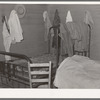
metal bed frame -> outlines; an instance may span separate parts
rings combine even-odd
[[[27,57],[26,55],[14,53],[2,51],[0,51],[0,54],[3,55],[7,55],[13,57],[18,58],[18,61],[22,60],[20,59],[26,60],[26,61],[24,66],[23,62],[19,63],[21,62],[15,62],[17,61],[16,59],[7,61],[0,61],[0,88],[39,88],[37,87],[45,84],[48,83],[50,87],[51,88],[52,88],[51,86],[53,78],[51,78],[51,74],[53,75],[53,73],[51,73],[51,71],[53,69],[51,69],[52,65],[50,60],[49,63],[33,63],[31,59],[32,58]],[[49,79],[48,82],[40,81],[42,82],[33,82],[31,86],[30,84],[31,82],[30,78],[34,76],[31,76],[30,77],[31,71],[31,70],[35,72],[37,72],[39,70],[40,72],[41,73],[41,70],[42,72],[43,74],[44,75],[40,74],[41,76],[37,76],[39,77],[39,79],[45,78],[43,79],[47,78],[46,79],[48,78]],[[45,72],[46,69],[46,73],[47,73],[48,70],[50,70],[48,73],[48,76],[47,74],[44,73],[43,72]],[[33,66],[35,67],[34,70],[30,68]],[[34,81],[36,79],[32,78]],[[50,66],[46,66],[48,65],[50,64]],[[35,78],[37,77],[35,74]],[[37,65],[39,67],[36,67]],[[27,67],[26,65],[27,63]],[[35,64],[36,66],[34,66]],[[42,69],[40,70],[38,69]]]
[[[0,82],[1,80],[0,84],[1,82],[0,87],[3,88],[29,88],[29,81],[28,70],[28,66],[26,69],[26,67],[21,65],[21,66],[17,64],[12,61],[0,61]],[[27,61],[28,64],[32,63],[31,59],[25,55],[21,54],[12,53],[1,51],[0,50],[0,54],[5,55],[11,56],[17,58],[23,59]],[[18,69],[19,66],[21,70]],[[27,69],[27,71],[24,70]]]

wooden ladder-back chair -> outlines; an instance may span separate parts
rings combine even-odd
[[[35,88],[40,88],[39,87],[41,88],[41,87],[41,86],[45,86],[47,87],[43,87],[42,88],[51,88],[51,61],[47,62],[49,63],[34,63],[30,64],[29,62],[28,66],[29,70],[29,74],[30,88],[34,88],[35,87],[34,86],[34,84],[38,84],[38,86],[36,87]]]

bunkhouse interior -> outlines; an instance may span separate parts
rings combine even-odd
[[[52,4],[0,4],[0,88],[29,88],[46,89],[44,88],[51,89],[100,89],[100,5],[90,4]]]

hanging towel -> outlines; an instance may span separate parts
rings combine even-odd
[[[44,40],[47,41],[48,40],[49,28],[53,26],[52,25],[50,21],[49,16],[47,11],[44,11],[43,14],[43,16],[45,24],[45,29]]]
[[[68,56],[72,56],[73,54],[73,47],[72,49],[73,45],[72,47],[73,43],[71,39],[70,32],[69,31],[66,23],[71,22],[73,21],[71,15],[70,11],[68,11],[65,22],[60,24],[60,30],[61,44],[61,54],[63,55],[68,54]]]
[[[72,16],[70,11],[68,11],[66,18],[66,23],[69,22],[73,22]]]
[[[91,29],[93,28],[93,24],[94,24],[92,17],[89,11],[85,11],[85,13],[84,22],[89,25],[90,25]]]
[[[12,43],[14,40],[15,44],[17,42],[21,42],[22,39],[23,41],[23,34],[22,36],[23,31],[21,27],[20,21],[18,17],[17,12],[14,10],[12,10],[9,17],[8,23],[10,31],[11,39],[12,37]]]
[[[80,41],[81,39],[80,29],[79,28],[77,24],[73,22],[68,22],[66,23],[69,31],[72,39],[75,40],[76,40]]]
[[[60,32],[59,36],[61,37],[61,48],[60,52],[61,50],[61,55],[63,55],[67,54],[67,49],[66,45],[67,45],[65,41],[64,34],[66,34],[66,31],[62,23],[60,25]]]
[[[60,35],[63,40],[62,33],[66,33],[66,31],[62,23],[60,25]]]
[[[43,14],[43,18],[45,23],[47,16],[47,11],[44,11]]]
[[[81,40],[81,36],[79,30],[77,26],[73,21],[72,16],[70,11],[69,10],[66,17],[66,21],[67,27],[70,33],[70,35],[73,40],[77,40],[80,41]]]
[[[2,31],[3,37],[3,41],[5,49],[6,52],[10,52],[10,48],[12,40],[11,41],[11,37],[9,33],[6,25],[7,21],[6,15],[5,18],[3,25],[3,33]],[[9,56],[5,56],[6,61],[7,60],[11,60],[11,57]]]
[[[74,49],[77,51],[87,51],[88,50],[89,38],[89,32],[88,25],[86,23],[82,22],[77,22],[79,23],[76,23],[79,30],[79,32],[81,36],[81,40],[80,41],[76,40],[75,41]]]
[[[62,23],[64,24],[61,23],[60,28],[60,35],[62,40],[61,43],[61,47],[62,45],[61,50],[62,48],[61,53],[63,55],[68,54],[68,56],[72,56],[73,54],[73,50],[72,46],[73,48],[72,44],[73,45],[71,37],[68,29],[66,24]]]
[[[72,33],[72,29],[74,29],[73,26],[73,21],[72,16],[70,10],[69,10],[66,17],[66,26],[67,32],[64,37],[67,37],[65,39],[67,40],[65,40],[67,44],[68,55],[71,56],[73,55],[73,39],[75,39],[76,35],[73,31]]]

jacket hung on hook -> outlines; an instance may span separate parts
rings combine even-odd
[[[14,10],[12,10],[9,17],[8,23],[10,31],[10,33],[12,41],[14,41],[16,43],[17,42],[21,42],[22,39],[23,41],[23,34],[22,36],[23,31],[21,25],[16,11]]]

